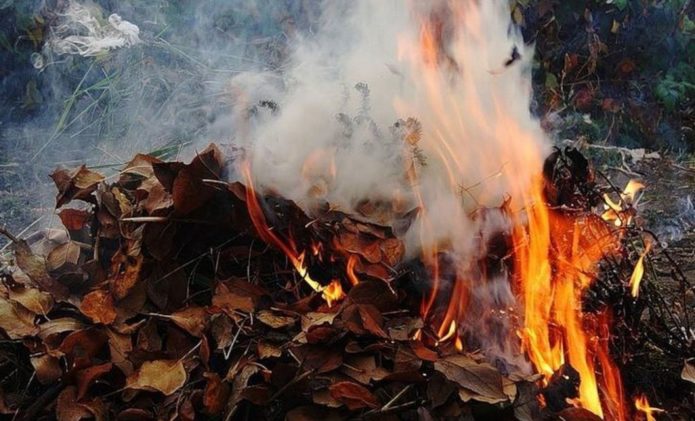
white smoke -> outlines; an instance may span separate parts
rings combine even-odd
[[[409,250],[416,253],[420,246],[445,242],[460,256],[469,256],[478,224],[468,214],[477,207],[499,206],[507,195],[516,198],[519,208],[532,176],[538,173],[550,143],[529,110],[531,98],[530,66],[533,48],[525,45],[520,33],[512,26],[506,0],[453,2],[435,1],[426,5],[396,0],[354,2],[342,8],[331,2],[324,12],[321,28],[313,39],[298,40],[283,81],[269,80],[261,75],[243,75],[232,82],[239,91],[246,93],[249,105],[266,98],[276,100],[280,108],[276,115],[266,115],[241,135],[250,157],[253,177],[262,189],[279,192],[311,211],[317,197],[344,211],[358,212],[366,200],[376,203],[399,201],[398,210],[405,211],[420,206],[419,193],[428,220],[426,229],[416,223],[407,235]],[[418,145],[426,165],[416,168],[415,185],[406,176],[412,147],[394,135],[393,123],[412,117],[420,121],[423,136]],[[436,68],[427,64],[421,49],[423,22],[437,25],[441,47]],[[307,176],[307,165],[313,170]]]

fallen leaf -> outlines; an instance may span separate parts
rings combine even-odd
[[[204,307],[191,306],[171,314],[169,317],[175,324],[193,336],[197,337],[201,337],[206,329],[209,319],[209,315],[207,311]]]
[[[46,315],[52,308],[54,304],[53,299],[49,293],[43,292],[35,288],[26,288],[21,286],[17,286],[9,289],[9,298],[13,301],[17,302],[30,311],[38,315]]]
[[[95,290],[85,295],[80,304],[80,311],[94,322],[108,325],[112,323],[116,320],[117,314],[111,294],[107,291],[101,290]]]
[[[110,282],[111,291],[116,302],[126,297],[140,279],[140,272],[142,268],[144,259],[143,255],[132,256],[128,256],[120,251],[113,256],[112,260]]]
[[[54,299],[59,300],[65,299],[68,295],[68,291],[67,287],[59,283],[50,276],[47,270],[46,261],[41,257],[34,254],[28,244],[24,240],[20,240],[14,244],[15,252],[15,258],[17,266],[42,290],[53,295]]]
[[[60,393],[56,401],[55,415],[58,421],[79,421],[85,419],[92,418],[92,413],[78,404],[76,396],[76,390],[75,386],[68,386]]]
[[[22,306],[0,297],[0,328],[12,339],[20,339],[27,336],[33,336],[39,332],[39,328],[34,324],[35,314]]]
[[[695,365],[692,364],[686,360],[684,364],[683,368],[681,372],[681,377],[682,379],[692,383],[695,383]]]
[[[84,165],[71,171],[63,169],[56,170],[50,175],[56,185],[58,192],[56,199],[56,209],[73,200],[81,200],[90,201],[91,194],[96,190],[98,183],[104,180],[104,176],[96,172],[90,170]]]
[[[368,331],[376,336],[383,338],[386,338],[387,336],[382,327],[383,323],[383,318],[380,312],[375,306],[366,304],[364,305],[357,305],[358,309],[364,328]]]
[[[76,209],[72,209],[68,208],[60,211],[58,215],[61,221],[65,228],[71,231],[77,231],[81,230],[91,221],[92,215],[91,213],[84,210]]]
[[[310,312],[301,316],[301,321],[302,331],[307,332],[312,326],[319,326],[325,324],[331,325],[336,317],[337,317],[338,313],[328,313]]]
[[[450,380],[462,387],[465,398],[469,396],[473,399],[492,404],[503,402],[508,400],[508,396],[504,393],[501,373],[492,366],[486,363],[479,363],[467,356],[457,354],[439,360],[434,363],[434,368]]]
[[[154,361],[145,361],[137,371],[127,378],[126,383],[126,388],[153,391],[158,391],[168,396],[174,393],[186,384],[187,374],[182,360],[156,360]]]
[[[60,269],[67,265],[77,265],[79,261],[81,251],[79,245],[69,240],[67,243],[59,245],[49,253],[46,259],[46,266],[48,270],[52,272]]]
[[[113,364],[109,362],[102,364],[96,365],[80,370],[75,374],[77,386],[77,399],[80,400],[85,396],[89,388],[98,378],[111,371]]]
[[[265,310],[261,310],[256,314],[256,318],[263,323],[270,327],[275,329],[279,329],[287,327],[293,325],[296,321],[296,319],[292,317],[279,315],[271,311]]]
[[[31,356],[30,361],[35,370],[36,376],[40,383],[45,385],[54,383],[56,381],[63,375],[59,359],[48,354],[39,355]]]
[[[230,390],[229,386],[225,381],[224,383],[218,374],[211,372],[206,372],[203,375],[207,380],[203,395],[203,405],[207,414],[212,416],[220,414],[224,408],[229,396]]]
[[[363,408],[376,408],[380,406],[378,399],[365,387],[355,383],[347,381],[343,381],[329,385],[330,396],[343,403],[351,410],[355,410]]]
[[[260,340],[257,345],[257,351],[259,359],[274,358],[278,358],[282,356],[282,349],[278,346],[266,341]]]

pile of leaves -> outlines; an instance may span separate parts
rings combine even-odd
[[[0,327],[16,351],[17,361],[0,366],[4,373],[0,412],[21,419],[97,420],[198,419],[287,419],[292,420],[361,418],[426,419],[455,418],[532,420],[559,416],[565,419],[597,419],[589,412],[563,404],[577,386],[570,366],[557,375],[543,395],[549,403],[559,393],[562,406],[539,408],[537,378],[505,364],[491,365],[478,353],[459,353],[450,342],[435,344],[435,337],[418,315],[419,297],[411,275],[393,268],[403,259],[403,247],[390,228],[364,222],[328,208],[319,219],[310,219],[296,204],[278,197],[258,198],[271,233],[309,250],[315,243],[337,250],[327,261],[323,251],[306,257],[307,273],[324,286],[336,278],[347,291],[345,298],[331,305],[300,277],[286,255],[262,240],[269,237],[253,228],[248,200],[257,198],[243,184],[226,182],[231,164],[213,144],[187,164],[137,154],[115,177],[106,177],[84,166],[51,174],[58,190],[57,207],[66,232],[52,234],[31,245],[5,231],[14,244],[14,262],[3,269],[0,290]],[[552,176],[555,196],[580,200],[564,178]],[[345,270],[350,260],[361,281],[351,286]],[[29,363],[34,373],[25,381],[7,381],[20,378]]]

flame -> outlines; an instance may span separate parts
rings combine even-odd
[[[334,302],[342,301],[341,300],[346,297],[343,291],[342,286],[339,280],[333,280],[330,284],[323,289],[322,294],[323,297],[326,301],[330,308]]]
[[[305,253],[297,251],[296,246],[291,239],[286,242],[273,232],[267,224],[264,214],[257,197],[252,180],[250,168],[248,163],[242,163],[241,168],[245,181],[246,187],[246,201],[250,218],[256,231],[263,241],[276,247],[282,251],[288,258],[301,278],[316,292],[321,293],[330,307],[334,301],[338,301],[344,297],[342,288],[339,282],[334,280],[329,285],[324,287],[318,282],[312,279],[305,264]],[[313,248],[318,252],[320,248]]]
[[[355,272],[355,267],[357,263],[359,258],[352,254],[348,258],[346,269],[346,274],[349,280],[353,286],[359,284],[359,279]]]
[[[631,289],[631,296],[636,298],[639,294],[639,290],[641,281],[644,273],[644,258],[649,252],[651,248],[651,242],[648,241],[634,268],[633,272],[630,279],[629,285]]]
[[[647,421],[656,421],[654,414],[657,413],[665,412],[664,410],[657,408],[651,407],[646,396],[642,395],[635,398],[635,408],[639,411],[643,413]]]
[[[488,29],[484,15],[488,2],[459,2],[449,1],[440,16],[435,12],[422,18],[419,34],[414,39],[405,37],[399,41],[399,58],[411,63],[420,79],[425,98],[418,98],[431,112],[428,130],[419,144],[444,174],[439,184],[472,202],[469,207],[498,206],[501,200],[494,186],[502,186],[509,196],[508,217],[511,221],[514,265],[513,284],[523,310],[523,324],[517,331],[524,352],[546,380],[567,362],[579,373],[581,380],[576,404],[603,418],[626,420],[620,375],[608,351],[609,318],[597,318],[592,329],[582,308],[582,294],[594,282],[600,260],[618,249],[618,235],[612,232],[610,224],[620,226],[630,222],[630,208],[643,185],[635,181],[628,183],[617,204],[606,195],[607,210],[602,218],[571,216],[549,209],[544,193],[544,180],[540,174],[546,154],[542,131],[528,126],[511,98],[519,87],[506,84],[518,69],[485,68],[478,63],[490,63],[494,48],[486,43]],[[484,274],[471,277],[470,263],[462,261],[452,279],[445,279],[438,253],[456,246],[435,241],[432,229],[436,215],[430,202],[432,193],[420,187],[427,175],[424,169],[422,174],[407,172],[413,192],[421,208],[418,220],[422,259],[429,270],[432,291],[422,299],[421,316],[433,324],[438,343],[451,340],[460,351],[464,346],[460,333],[469,322],[469,286],[487,282]],[[399,97],[394,103],[400,115],[418,115],[419,106]],[[448,18],[466,29],[445,45]],[[461,180],[469,168],[479,168],[484,180],[473,180],[473,187],[464,187],[472,180]]]

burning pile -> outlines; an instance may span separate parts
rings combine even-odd
[[[107,177],[84,167],[54,172],[59,214],[68,234],[32,246],[14,237],[17,270],[4,274],[0,328],[30,351],[37,382],[45,385],[38,400],[27,406],[20,395],[5,395],[4,412],[21,406],[23,419],[34,419],[53,401],[59,418],[193,419],[195,414],[233,418],[305,419],[398,416],[427,419],[449,417],[538,419],[544,417],[624,420],[656,413],[642,396],[635,407],[616,362],[635,347],[624,338],[638,334],[645,309],[641,279],[650,245],[643,240],[640,257],[629,251],[642,234],[635,234],[634,183],[618,195],[599,187],[589,163],[576,149],[554,150],[529,109],[528,71],[532,54],[510,26],[506,2],[440,2],[406,13],[381,5],[388,2],[358,3],[344,26],[353,36],[346,50],[325,57],[326,44],[299,47],[282,93],[246,74],[231,83],[242,104],[239,139],[224,153],[212,144],[187,164],[137,154],[118,174]],[[681,357],[693,342],[673,322],[660,326],[668,337],[663,344]],[[359,83],[346,90],[324,69],[337,67]],[[376,66],[361,53],[393,58],[399,66]],[[376,28],[384,29],[383,45],[373,46]],[[613,319],[631,322],[618,336]],[[278,103],[254,97],[271,93],[279,97]],[[77,200],[88,206],[64,208]],[[620,338],[621,352],[616,354],[615,335]]]
[[[19,414],[25,419],[35,419],[54,401],[59,419],[162,418],[193,419],[195,413],[232,419],[245,416],[298,419],[370,417],[412,413],[436,418],[445,416],[506,417],[529,420],[556,413],[567,419],[592,419],[592,413],[610,419],[631,419],[634,415],[610,351],[610,308],[585,314],[581,299],[593,280],[601,256],[621,251],[622,233],[591,210],[599,197],[589,165],[577,151],[556,152],[546,161],[541,201],[508,234],[485,239],[486,258],[478,262],[483,282],[493,283],[503,272],[517,294],[524,296],[524,309],[499,307],[498,302],[481,302],[482,296],[459,278],[444,250],[425,258],[406,259],[404,247],[392,228],[365,222],[363,218],[326,208],[310,219],[296,204],[277,196],[259,196],[248,171],[246,184],[224,182],[231,163],[212,145],[188,164],[165,162],[144,154],[132,158],[113,183],[86,167],[54,172],[61,218],[69,237],[46,239],[32,248],[14,237],[17,269],[4,275],[0,328],[30,351],[37,382],[46,386],[40,398]],[[539,252],[533,236],[533,224],[547,224],[547,250]],[[500,208],[482,210],[475,218],[514,217],[505,202]],[[493,341],[516,359],[484,353]],[[20,396],[5,394],[3,409],[9,414]],[[612,208],[621,219],[632,211],[621,203]],[[87,209],[63,207],[76,200],[90,204]],[[642,397],[637,410],[653,411]],[[621,284],[623,294],[640,287]]]

